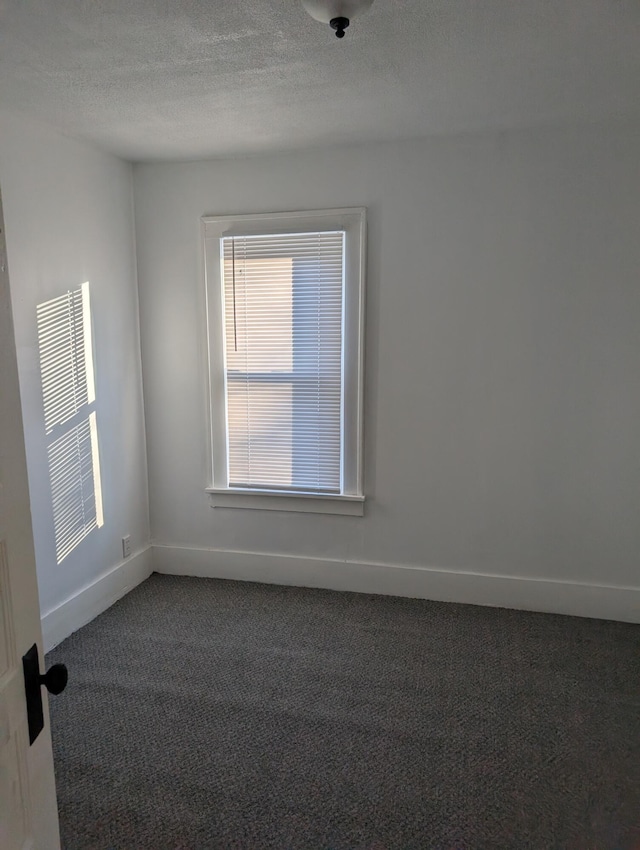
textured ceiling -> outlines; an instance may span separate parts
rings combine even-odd
[[[0,106],[27,112],[132,160],[195,158],[460,131],[640,117],[640,0],[377,0],[369,12],[355,21],[342,41],[307,15],[297,0],[0,0]]]

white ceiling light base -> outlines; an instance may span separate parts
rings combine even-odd
[[[345,31],[353,18],[367,10],[372,4],[374,0],[301,0],[302,4],[308,13],[316,20],[330,25],[335,31],[336,37],[340,38],[344,37]]]

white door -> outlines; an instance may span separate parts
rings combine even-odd
[[[37,584],[15,346],[13,329],[2,205],[0,197],[0,850],[59,850],[60,846],[47,701],[43,688],[45,726],[33,744],[29,744],[22,657],[34,643],[38,645],[41,662],[43,657]]]

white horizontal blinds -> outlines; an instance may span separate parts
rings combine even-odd
[[[94,411],[84,420],[67,431],[48,446],[48,457],[53,510],[57,564],[61,562],[93,529],[102,525],[102,515],[101,492],[97,462],[97,438],[96,415]]]
[[[37,319],[44,412],[46,433],[50,433],[55,425],[64,423],[76,414],[82,406],[92,402],[95,396],[91,366],[91,344],[89,298],[88,284],[83,285],[37,307]]]
[[[339,494],[341,487],[341,440],[343,281],[344,232],[334,231],[252,236],[223,237],[223,255],[228,451],[228,477],[230,486]]]

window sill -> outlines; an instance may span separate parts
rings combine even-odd
[[[298,512],[356,516],[364,516],[364,496],[324,495],[273,491],[243,490],[235,490],[224,488],[207,488],[211,506],[215,508],[225,508]]]

